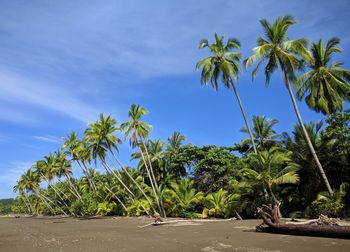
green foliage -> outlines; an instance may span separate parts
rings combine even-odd
[[[98,204],[97,214],[100,215],[104,215],[104,216],[108,215],[117,209],[117,204],[116,203],[112,201],[112,202],[105,201],[103,202]]]
[[[170,181],[170,187],[163,191],[162,196],[170,214],[173,216],[183,217],[189,213],[194,211],[197,205],[203,201],[203,192],[197,192],[193,187],[194,182],[186,178],[179,181]]]
[[[207,194],[205,198],[204,205],[207,208],[203,210],[203,213],[205,213],[209,216],[218,217],[229,217],[230,213],[230,208],[234,207],[234,206],[233,202],[240,198],[240,194],[234,194],[228,195],[228,191],[221,189],[216,192],[211,193]]]
[[[14,206],[15,202],[16,201],[12,198],[8,198],[10,199],[0,199],[0,214],[7,214],[12,212],[12,207]]]
[[[321,214],[333,217],[341,217],[344,213],[343,214],[344,207],[344,203],[343,199],[346,194],[346,184],[342,184],[339,189],[340,190],[334,191],[334,195],[330,196],[327,192],[322,192],[318,194],[316,200],[313,201],[308,212],[309,215],[318,216]]]
[[[127,212],[128,216],[141,216],[145,214],[144,210],[141,205],[141,204],[145,207],[147,211],[151,212],[151,207],[148,202],[147,200],[137,200],[127,206]]]
[[[193,146],[185,146],[181,148],[176,160],[182,162],[190,172],[194,180],[196,189],[205,193],[216,191],[226,186],[230,180],[237,177],[239,169],[241,165],[239,159],[232,154],[233,148],[226,147],[206,146],[201,147]]]
[[[97,214],[98,208],[98,202],[95,195],[91,193],[85,193],[87,194],[83,194],[81,200],[77,200],[72,203],[71,208],[74,213],[78,215],[87,216],[92,216]]]

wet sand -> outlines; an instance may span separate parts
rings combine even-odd
[[[28,252],[35,251],[202,251],[206,252],[229,251],[275,252],[280,251],[334,251],[338,252],[345,251],[350,252],[350,240],[270,234],[251,232],[260,221],[258,220],[193,223],[189,225],[182,223],[160,226],[149,226],[142,228],[138,228],[152,221],[146,218],[109,218],[95,219],[53,218],[46,217],[44,218],[0,218],[0,252],[24,251]]]

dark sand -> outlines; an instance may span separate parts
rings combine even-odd
[[[0,218],[0,252],[24,251],[28,252],[35,251],[204,251],[208,252],[225,251],[251,251],[255,252],[272,251],[295,251],[299,252],[308,251],[334,251],[338,252],[345,251],[350,252],[350,240],[334,239],[312,237],[292,236],[251,232],[260,221],[253,220],[218,222],[194,223],[190,225],[182,223],[160,226],[150,226],[143,228],[137,227],[150,223],[151,219],[141,218],[109,218],[84,220],[72,218],[47,218]]]

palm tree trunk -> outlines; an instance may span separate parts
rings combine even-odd
[[[117,199],[117,200],[122,206],[125,211],[127,211],[127,209],[123,202],[121,201],[119,197],[115,195],[111,189],[104,184],[104,186],[107,190],[108,191],[110,192],[113,197]]]
[[[55,185],[52,184],[51,181],[50,181],[42,174],[41,174],[44,180],[48,185],[50,187],[53,189],[55,193],[59,198],[62,204],[63,203],[67,208],[68,206],[65,202],[63,198],[62,198]]]
[[[245,122],[247,130],[249,134],[249,136],[253,146],[254,153],[257,154],[257,149],[256,147],[254,138],[250,127],[247,118],[243,105],[237,90],[235,86],[235,85],[231,79],[230,81],[231,85],[234,91],[235,95],[240,107],[241,112]]]
[[[55,215],[55,211],[54,210],[43,196],[37,189],[33,189],[35,194],[39,197],[44,204],[45,205],[46,205],[50,212]]]
[[[322,178],[323,178],[325,184],[328,191],[331,196],[333,195],[333,191],[330,185],[326,175],[315,151],[314,147],[306,130],[295,99],[294,95],[289,82],[288,78],[284,69],[281,63],[283,78],[293,104],[294,109],[297,116],[297,118],[304,134],[305,138],[311,153],[315,161]]]
[[[81,161],[81,164],[79,160],[76,160],[79,166],[86,175],[90,185],[90,189],[94,192],[96,192],[95,188],[96,188],[93,181],[92,180],[90,176],[90,173],[84,162],[85,161]]]
[[[164,214],[165,214],[161,204],[160,202],[159,193],[159,189],[155,180],[153,171],[148,153],[147,149],[142,139],[141,140],[141,141],[146,152],[148,156],[148,159],[150,167],[149,168],[142,150],[142,148],[140,148],[141,155],[147,172],[147,174],[150,180],[152,188],[153,191],[156,199],[161,216],[165,218]],[[150,171],[151,169],[152,174],[151,176]]]
[[[66,175],[66,178],[68,182],[69,186],[73,191],[70,191],[79,199],[81,199],[81,196],[76,187],[73,183],[72,181],[72,177],[70,175]]]
[[[267,187],[271,196],[273,200],[273,204],[274,206],[277,202],[278,204],[278,201],[275,196],[272,190],[271,185],[268,185]]]
[[[92,177],[91,176],[90,168],[88,164],[86,163],[87,162],[83,160],[81,161],[83,165],[84,166],[87,173],[88,179],[90,184],[91,184],[93,192],[95,192],[95,194],[97,190],[96,185]]]
[[[25,204],[28,211],[28,215],[29,213],[30,215],[31,211],[30,203],[26,197],[26,195],[25,194],[21,195],[23,196],[23,201]]]
[[[30,208],[30,213],[34,214],[33,213],[33,207],[30,201],[30,199],[25,193],[24,196],[28,203]]]
[[[108,165],[107,163],[101,160],[101,162],[104,167],[107,171],[109,173],[113,174],[119,182],[128,192],[132,197],[131,198],[134,203],[134,199],[138,201],[143,209],[147,215],[151,215],[149,213],[143,204],[137,198],[128,187],[122,180],[122,178],[117,175]]]
[[[151,206],[153,212],[155,213],[156,212],[150,200],[144,191],[140,186],[134,179],[123,165],[119,160],[114,153],[112,149],[109,149],[111,153],[116,161],[128,176],[131,180],[136,186],[144,196],[147,201],[150,205],[150,208]]]

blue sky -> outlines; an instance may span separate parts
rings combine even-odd
[[[348,13],[349,4],[348,0],[318,1],[305,0],[283,1],[275,0],[197,1],[191,0],[163,1],[28,1],[0,1],[0,198],[15,196],[11,189],[21,173],[36,160],[60,147],[63,138],[72,130],[82,133],[87,122],[96,120],[99,113],[110,114],[120,122],[127,120],[127,110],[133,102],[149,108],[150,114],[143,119],[155,127],[150,137],[166,139],[176,130],[184,134],[189,142],[198,145],[210,144],[231,145],[244,137],[238,130],[244,125],[234,94],[223,88],[216,93],[209,87],[200,86],[199,73],[195,71],[195,63],[208,53],[198,50],[198,41],[203,38],[213,39],[214,32],[241,40],[243,57],[249,56],[261,31],[258,19],[265,18],[272,20],[281,15],[292,14],[298,23],[288,31],[291,38],[305,37],[311,40],[336,36],[341,37],[341,44],[344,52],[336,58],[346,62],[345,67],[349,68],[350,44],[349,28],[350,20]],[[249,69],[239,78],[238,89],[249,117],[253,115],[264,115],[281,121],[276,127],[276,131],[290,131],[296,120],[287,92],[281,81],[280,73],[276,72],[267,90],[262,74],[252,83]],[[309,109],[301,102],[300,109],[305,121],[318,120],[322,117]],[[131,150],[126,142],[121,149],[121,158],[127,164]]]

